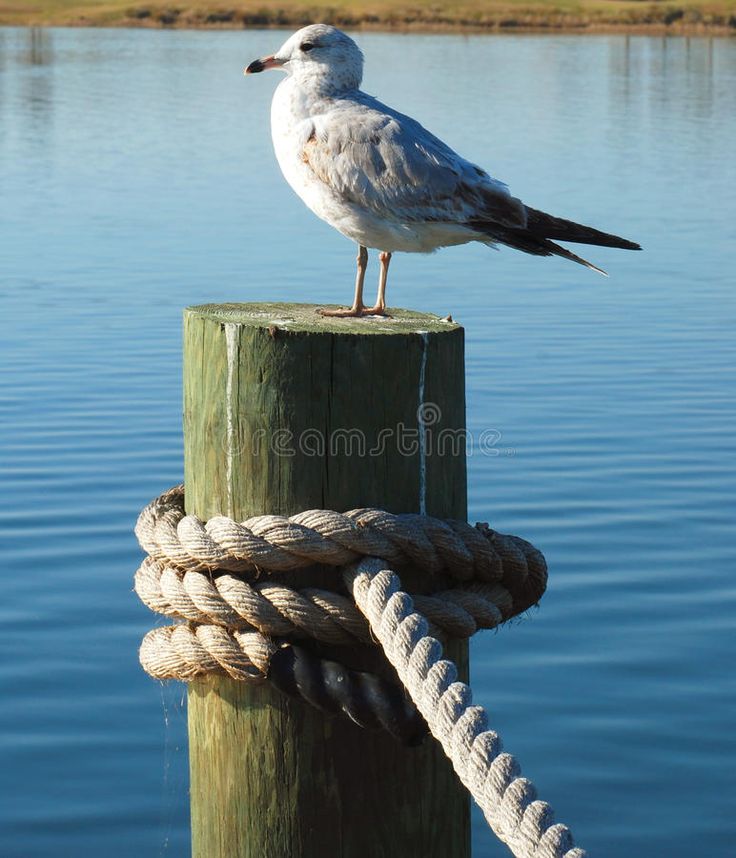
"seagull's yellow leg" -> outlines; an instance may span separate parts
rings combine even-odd
[[[362,311],[362,315],[386,315],[386,309],[385,296],[388,270],[392,254],[384,251],[379,254],[380,267],[379,282],[376,304],[373,308],[366,308]]]
[[[322,309],[318,310],[322,316],[344,317],[357,317],[365,314],[365,307],[363,303],[363,293],[364,279],[368,261],[368,253],[366,247],[360,245],[357,260],[357,268],[354,299],[352,307],[348,309],[341,308],[336,310]]]

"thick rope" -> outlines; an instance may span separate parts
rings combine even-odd
[[[304,648],[285,644],[271,657],[268,678],[280,691],[308,702],[313,706],[329,714],[343,713],[361,727],[372,729],[383,729],[407,745],[419,745],[428,732],[427,724],[402,686],[370,673],[350,669],[335,661],[318,658]]]
[[[519,766],[512,756],[501,752],[499,736],[488,730],[485,709],[471,705],[470,688],[457,680],[456,666],[443,659],[439,637],[468,637],[480,628],[491,628],[534,605],[546,587],[546,565],[540,552],[527,542],[480,525],[365,509],[342,514],[326,510],[311,510],[291,517],[261,516],[239,523],[220,515],[206,522],[185,513],[183,488],[179,485],[148,505],[139,517],[135,532],[148,555],[136,574],[136,591],[151,609],[187,622],[152,630],[144,639],[140,652],[141,664],[153,677],[189,680],[214,672],[250,682],[268,678],[285,693],[299,696],[326,712],[343,712],[363,726],[383,727],[404,741],[416,742],[425,727],[402,691],[390,683],[317,656],[282,639],[312,637],[330,644],[353,644],[377,640],[430,729],[451,760],[459,776],[483,810],[491,827],[519,858],[584,858],[565,825],[554,825],[551,808],[537,799],[532,783],[519,776]],[[354,602],[342,593],[321,589],[288,587],[275,580],[256,580],[264,571],[275,573],[295,570],[317,564],[341,568]],[[450,573],[458,584],[441,592],[411,597],[402,592],[394,568]]]
[[[433,736],[439,741],[460,779],[476,800],[494,832],[517,855],[538,858],[585,858],[584,850],[574,847],[572,835],[566,826],[555,823],[550,805],[536,799],[534,784],[520,776],[520,767],[514,757],[502,751],[499,735],[487,729],[488,717],[484,707],[472,705],[472,693],[467,685],[457,680],[457,668],[452,662],[442,659],[442,645],[428,634],[428,621],[414,610],[413,598],[401,591],[399,577],[378,559],[367,559],[346,570],[345,576],[358,606],[368,619],[372,630],[428,725]]]
[[[224,516],[216,516],[205,522],[195,516],[185,514],[183,486],[177,486],[157,498],[142,511],[136,526],[136,534],[143,549],[155,559],[166,560],[183,570],[219,569],[234,572],[287,571],[317,564],[344,566],[364,556],[379,556],[398,568],[413,566],[430,574],[444,571],[461,580],[498,581],[503,575],[501,550],[511,555],[520,553],[509,543],[494,544],[466,522],[441,520],[417,515],[395,515],[376,509],[358,509],[343,514],[327,510],[310,510],[291,517],[263,515],[238,523]]]
[[[137,571],[135,577],[135,590],[141,601],[154,611],[174,618],[244,630],[252,627],[265,634],[284,637],[312,637],[330,644],[368,643],[372,641],[366,620],[350,598],[331,591],[313,588],[296,589],[266,581],[252,584],[230,573],[213,576],[197,571],[184,571],[148,556]],[[415,597],[418,609],[427,617],[434,634],[462,639],[470,637],[479,630],[494,628],[516,613],[512,596],[501,584],[470,582],[463,587]]]
[[[263,680],[267,674],[271,657],[277,648],[277,643],[257,631],[228,630],[220,626],[199,624],[178,624],[156,628],[147,633],[142,642],[139,653],[140,664],[152,678],[190,681],[211,673],[225,674],[236,680],[243,681]]]
[[[344,714],[361,727],[385,730],[405,744],[417,745],[427,732],[427,725],[401,686],[369,673],[350,669],[334,661],[318,657],[303,648],[278,643],[257,632],[231,631],[218,626],[180,624],[154,629],[145,636],[139,654],[141,664],[148,674],[159,679],[175,678],[190,681],[212,674],[226,675],[238,681],[263,681],[266,677],[283,693],[296,697],[329,714]]]

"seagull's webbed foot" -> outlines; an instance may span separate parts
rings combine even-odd
[[[356,318],[366,314],[366,308],[362,305],[358,307],[331,309],[322,308],[318,310],[319,314],[325,317]]]
[[[324,309],[322,308],[318,310],[319,314],[325,317],[356,318],[372,316],[389,317],[385,308],[379,305],[369,308],[361,305],[360,307],[343,308],[333,309]]]

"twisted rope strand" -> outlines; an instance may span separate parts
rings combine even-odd
[[[502,577],[504,558],[495,543],[464,522],[447,521],[414,515],[395,515],[376,509],[353,510],[344,514],[328,510],[312,510],[290,517],[268,515],[255,517],[239,523],[224,516],[216,516],[205,522],[195,516],[185,514],[183,487],[178,485],[150,503],[140,514],[136,527],[136,534],[141,545],[155,559],[167,560],[183,570],[218,569],[241,573],[258,570],[287,571],[315,564],[342,566],[365,556],[378,556],[399,567],[414,566],[430,574],[445,571],[462,580],[478,579],[488,582],[498,580]],[[512,543],[500,542],[499,546],[515,555],[518,551]]]
[[[303,648],[292,645],[286,645],[279,648],[271,658],[268,679],[282,692],[305,700],[315,707],[329,714],[342,712],[361,727],[385,730],[405,744],[419,745],[428,732],[426,723],[401,685],[390,682],[383,678],[366,672],[349,669],[337,662],[315,656]]]
[[[295,589],[266,581],[252,584],[229,573],[212,577],[202,572],[181,570],[148,556],[135,574],[135,590],[142,602],[155,612],[197,623],[220,625],[232,629],[254,628],[265,634],[283,637],[310,636],[327,643],[340,644],[372,641],[366,620],[351,600],[335,592],[313,588]],[[462,639],[470,637],[479,630],[494,628],[515,613],[512,596],[502,585],[477,582],[458,588],[416,597],[417,606],[428,619],[435,633]]]
[[[487,729],[488,717],[484,707],[472,705],[471,688],[457,680],[457,669],[451,661],[442,659],[442,645],[428,634],[428,621],[414,610],[412,598],[400,589],[400,580],[381,559],[367,559],[346,569],[345,578],[359,608],[365,615],[383,650],[428,724],[432,734],[441,744],[462,782],[474,797],[497,836],[518,856],[541,858],[584,858],[586,853],[575,846],[567,826],[553,823],[552,809],[545,803],[537,800],[534,785],[520,775],[519,765],[510,754],[502,753],[499,736]]]
[[[258,632],[231,631],[218,626],[180,624],[154,629],[145,636],[140,649],[141,664],[150,675],[161,680],[176,678],[190,681],[212,673],[230,676],[234,680],[256,682],[267,678],[283,693],[296,697],[329,714],[343,713],[361,727],[385,730],[404,743],[414,745],[420,743],[427,731],[426,723],[401,686],[365,672],[350,669],[334,661],[317,657],[301,647],[281,645]]]
[[[254,681],[265,678],[271,656],[276,650],[275,642],[258,632],[230,631],[219,626],[178,624],[153,629],[146,634],[142,642],[139,653],[140,662],[146,672],[154,678],[190,681],[209,673],[225,674],[239,681]]]

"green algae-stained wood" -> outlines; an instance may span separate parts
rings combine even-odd
[[[465,446],[456,440],[465,428],[463,329],[454,323],[411,311],[392,310],[392,319],[325,319],[310,305],[279,304],[194,306],[184,313],[184,403],[186,509],[204,518],[223,513],[241,520],[260,513],[292,514],[310,508],[349,509],[374,505],[396,512],[420,512],[423,496],[427,513],[441,517],[466,518]],[[404,748],[388,735],[363,730],[346,719],[330,718],[300,702],[287,699],[266,684],[242,684],[219,676],[190,684],[188,694],[193,858],[466,858],[470,855],[469,800],[438,746],[430,739],[420,748]],[[375,651],[356,647],[336,655],[356,667],[380,669]],[[317,570],[291,573],[304,586],[335,581],[335,571]],[[448,652],[466,671],[467,645],[453,642]],[[418,573],[404,585],[415,590],[438,586]],[[422,426],[417,420],[423,390]]]

